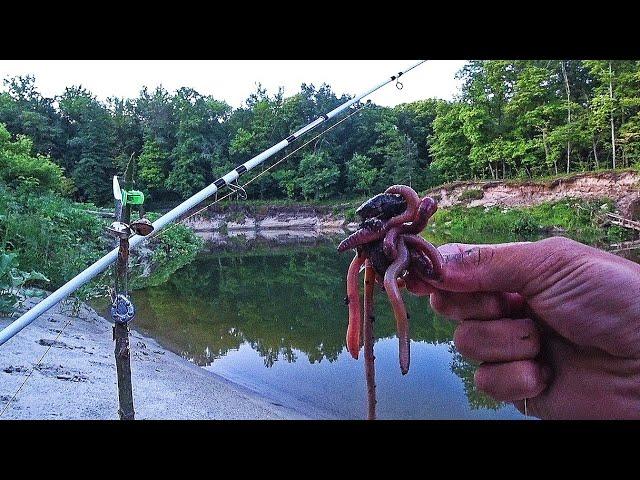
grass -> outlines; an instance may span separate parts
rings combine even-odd
[[[99,258],[109,247],[108,241],[103,237],[103,220],[87,212],[96,206],[78,204],[55,194],[16,195],[10,188],[0,187],[0,243],[4,246],[3,250],[16,253],[21,270],[38,270],[52,281],[46,286],[55,288],[61,285]]]
[[[460,194],[459,199],[461,201],[473,200],[477,200],[482,199],[484,195],[484,191],[481,189],[468,189],[466,190]]]
[[[479,243],[491,243],[529,239],[533,239],[548,235],[554,229],[562,229],[567,236],[584,243],[595,244],[611,243],[632,238],[633,233],[625,229],[613,226],[606,228],[602,225],[602,216],[607,212],[614,211],[614,204],[609,198],[596,201],[586,201],[575,199],[569,199],[551,203],[545,203],[529,207],[508,208],[500,207],[471,207],[457,206],[437,211],[430,224],[429,235],[450,242]]]

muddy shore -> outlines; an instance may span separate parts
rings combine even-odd
[[[31,370],[32,374],[0,419],[118,419],[118,395],[112,336],[112,324],[87,306],[82,304],[77,317],[69,316],[70,308],[55,307],[19,333],[0,348],[0,413],[4,409]],[[272,402],[258,394],[205,370],[162,347],[152,339],[132,330],[131,341],[132,382],[136,419],[303,419],[304,415]],[[0,317],[0,329],[10,323],[11,319]],[[25,303],[23,311],[32,306],[39,300],[31,299]],[[41,364],[33,369],[42,355],[51,346]]]

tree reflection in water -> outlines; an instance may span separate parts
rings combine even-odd
[[[236,350],[246,342],[262,357],[265,367],[270,367],[280,360],[291,363],[301,360],[301,353],[309,363],[335,362],[344,348],[348,309],[344,304],[344,276],[351,258],[336,254],[334,245],[310,248],[285,248],[239,253],[204,254],[174,274],[166,284],[134,292],[138,313],[137,327],[150,333],[166,346],[199,365],[208,365],[231,350]],[[405,294],[407,307],[412,314],[411,337],[414,342],[451,343],[454,325],[432,313],[426,300]],[[451,368],[463,381],[471,408],[499,408],[497,404],[475,390],[473,383],[474,366],[464,360],[456,352]],[[395,337],[395,323],[386,296],[377,294],[375,333],[376,339]]]

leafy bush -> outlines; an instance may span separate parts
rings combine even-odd
[[[85,210],[93,205],[82,206],[52,193],[42,195],[32,194],[21,196],[9,189],[0,185],[0,211],[6,212],[0,219],[0,239],[16,253],[24,269],[44,272],[51,281],[51,286],[57,288],[96,260],[109,248],[109,243],[103,237],[103,221]]]
[[[26,284],[36,281],[41,282],[50,282],[42,273],[34,271],[26,272],[18,269],[17,253],[0,253],[0,313],[5,314],[9,314],[13,312],[15,308],[21,304],[27,296],[41,296],[45,293],[43,291],[26,288]]]
[[[159,285],[167,281],[174,272],[193,261],[197,254],[201,249],[204,243],[202,239],[194,234],[192,230],[181,224],[175,224],[166,230],[151,238],[148,243],[150,255],[135,254],[138,260],[131,273],[130,288],[137,289]],[[148,219],[154,221],[161,215],[149,212]],[[144,268],[139,268],[146,264],[150,269],[150,273],[145,275]]]
[[[113,247],[113,241],[103,233],[106,221],[87,211],[97,208],[91,204],[78,204],[52,193],[38,195],[34,193],[24,196],[15,195],[14,191],[0,184],[0,230],[0,242],[15,255],[24,270],[43,272],[48,278],[46,287],[56,289],[102,256]],[[161,284],[176,270],[191,261],[203,243],[186,226],[178,225],[150,240],[152,251],[149,261],[153,272],[151,277],[132,281],[138,287]],[[75,296],[84,300],[105,294],[107,285],[113,281],[111,267],[103,276],[80,289]],[[159,215],[150,213],[150,220],[156,219]],[[30,280],[35,282],[39,278],[34,276]],[[135,270],[130,277],[135,280]]]
[[[32,155],[33,144],[32,140],[24,136],[18,136],[16,141],[11,141],[11,135],[4,124],[0,124],[0,181],[12,187],[20,189],[20,193],[38,190],[48,190],[66,193],[71,189],[71,182],[62,175],[62,168],[54,163],[47,157],[39,155]]]

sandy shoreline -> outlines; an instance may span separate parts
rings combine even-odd
[[[27,382],[0,419],[118,419],[118,398],[111,323],[83,304],[78,317],[69,317],[56,306],[0,347],[0,413],[47,348],[52,345],[39,367],[34,370]],[[305,419],[303,414],[270,401],[265,397],[203,369],[160,346],[156,341],[133,330],[131,334],[132,381],[136,419]],[[0,329],[10,323],[11,319],[0,317]],[[24,311],[38,301],[30,300],[24,306]],[[57,334],[71,320],[55,342]]]

